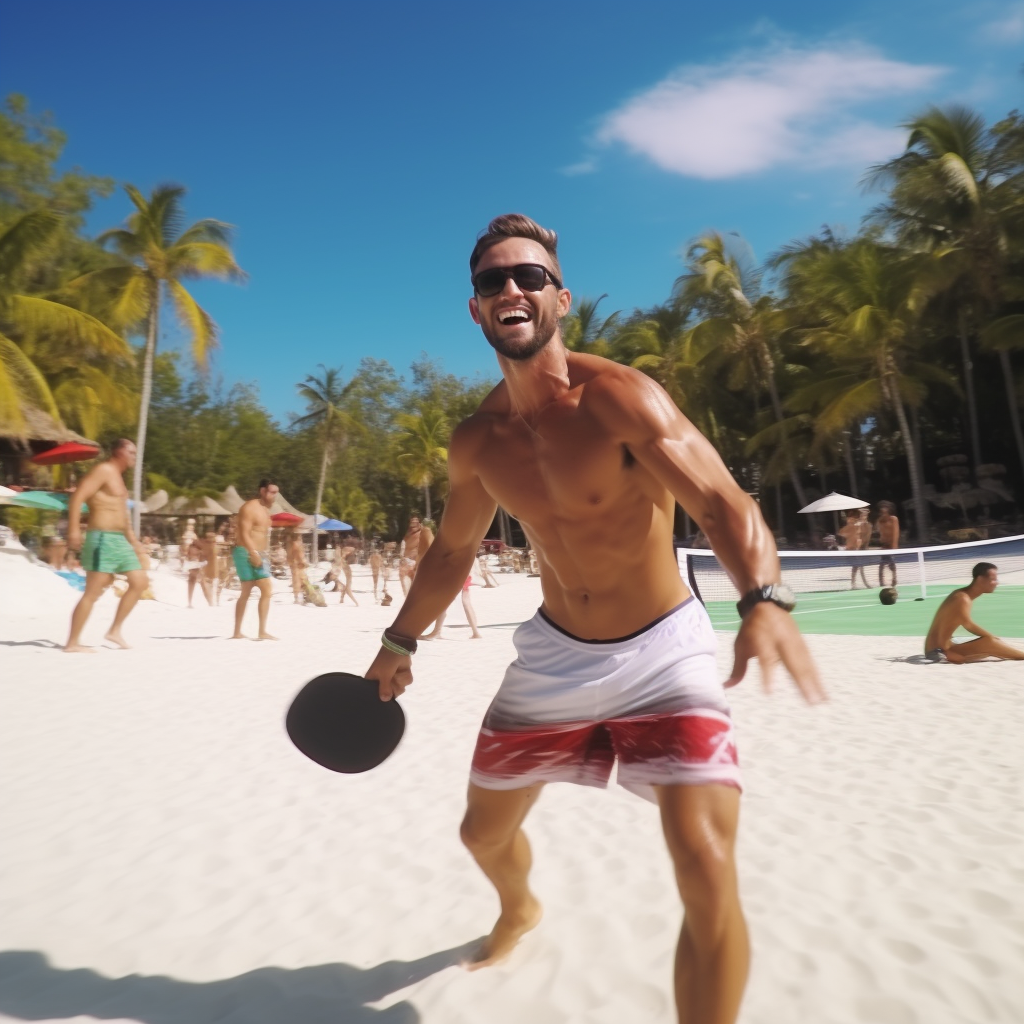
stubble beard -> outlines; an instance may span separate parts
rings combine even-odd
[[[513,361],[524,361],[530,359],[544,348],[551,341],[558,329],[558,321],[545,314],[533,321],[534,331],[532,339],[526,345],[509,345],[494,333],[488,324],[481,322],[481,329],[487,341],[498,354]]]

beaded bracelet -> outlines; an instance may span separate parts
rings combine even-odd
[[[416,640],[411,638],[405,637],[386,629],[382,635],[381,640],[381,645],[392,653],[402,656],[411,656],[416,653],[418,645]]]

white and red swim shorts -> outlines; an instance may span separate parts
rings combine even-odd
[[[653,801],[653,785],[718,783],[741,788],[733,725],[715,662],[715,636],[704,607],[693,597],[633,635],[608,641],[583,640],[562,630],[541,612],[517,628],[513,638],[517,653],[484,719],[473,758],[470,781],[481,788],[504,790],[557,781],[605,787],[617,760],[619,785]]]

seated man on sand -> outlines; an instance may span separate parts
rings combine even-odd
[[[946,597],[937,610],[925,641],[925,657],[934,662],[946,661],[961,664],[983,660],[990,657],[1006,660],[1024,660],[1024,652],[1005,643],[973,622],[970,617],[973,601],[983,594],[993,593],[998,585],[997,567],[993,563],[981,562],[973,567],[971,585],[954,591]],[[978,639],[954,644],[952,637],[955,630],[961,625]]]

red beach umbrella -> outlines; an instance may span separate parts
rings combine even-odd
[[[276,526],[290,526],[297,525],[303,522],[304,517],[302,516],[287,512],[281,512],[271,516],[271,522]]]
[[[30,461],[34,464],[43,466],[63,464],[90,460],[96,457],[99,451],[99,447],[75,442],[66,442],[32,457]]]

